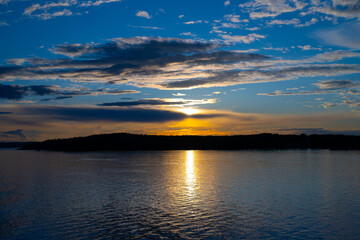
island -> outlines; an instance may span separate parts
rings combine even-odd
[[[258,149],[270,150],[273,149],[320,149],[343,150],[360,150],[360,136],[344,135],[307,135],[303,134],[299,135],[284,135],[267,133],[251,135],[212,136],[177,136],[155,135],[148,135],[124,133],[114,133],[112,134],[104,134],[73,138],[48,140],[41,142],[30,143],[23,146],[19,149],[26,150],[40,150],[63,151],[115,151],[138,150],[235,150]]]

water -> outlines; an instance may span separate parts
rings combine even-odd
[[[360,151],[196,151],[165,151],[102,153],[67,153],[5,150],[0,152],[0,239],[263,239],[359,239],[360,233]]]

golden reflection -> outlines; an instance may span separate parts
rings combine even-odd
[[[192,195],[193,193],[194,192],[196,179],[194,169],[194,151],[192,150],[188,150],[190,151],[186,151],[186,181],[187,189],[189,190],[189,194]]]

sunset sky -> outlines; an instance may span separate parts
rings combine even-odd
[[[266,132],[286,134],[340,133],[360,135],[360,0],[308,0],[233,0],[227,1],[183,0],[179,1],[141,0],[71,0],[51,1],[0,0],[0,141],[44,140],[50,138],[58,138],[117,132],[176,135],[193,134],[250,134]]]

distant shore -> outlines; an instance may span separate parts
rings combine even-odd
[[[14,149],[23,147],[25,145],[30,144],[34,144],[34,142],[0,142],[0,149]]]
[[[26,150],[40,150],[63,151],[117,151],[140,150],[235,150],[258,149],[270,150],[273,149],[320,149],[343,150],[360,150],[360,136],[342,135],[287,135],[271,134],[267,133],[252,135],[216,136],[173,136],[151,135],[143,135],[124,133],[115,133],[113,134],[106,134],[64,139],[57,139],[25,144],[19,149]]]

